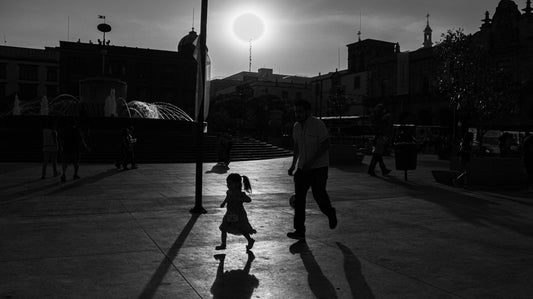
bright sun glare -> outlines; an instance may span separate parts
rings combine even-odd
[[[255,41],[259,39],[264,35],[265,29],[265,24],[262,18],[253,13],[247,12],[249,13],[244,13],[234,18],[232,27],[234,35],[244,42]]]

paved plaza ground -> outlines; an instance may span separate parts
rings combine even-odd
[[[428,155],[420,156],[417,170],[408,172],[409,181],[404,181],[403,172],[394,171],[387,177],[372,177],[365,173],[369,156],[358,166],[345,165],[330,167],[328,189],[340,223],[335,230],[329,230],[327,217],[321,214],[310,193],[307,198],[307,242],[297,242],[285,236],[292,228],[292,210],[287,201],[293,190],[292,179],[286,173],[292,159],[286,158],[231,163],[227,173],[211,164],[204,164],[203,205],[209,213],[197,215],[188,213],[194,204],[195,164],[142,164],[138,170],[118,171],[111,165],[81,165],[79,180],[71,181],[72,167],[67,172],[68,182],[60,183],[58,178],[40,179],[40,165],[33,163],[0,163],[0,298],[533,298],[533,195],[524,189],[484,188],[460,189],[434,182],[430,170],[445,170],[449,164]],[[225,177],[233,171],[249,176],[253,187],[252,203],[245,205],[251,222],[258,232],[252,254],[246,254],[244,237],[229,236],[227,250],[215,251],[220,241],[219,225],[225,210],[218,207],[226,195]],[[387,158],[384,162],[393,168],[393,159]]]

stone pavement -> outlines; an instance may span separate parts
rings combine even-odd
[[[366,165],[330,167],[328,187],[332,201],[338,212],[339,226],[334,230],[329,230],[327,220],[308,194],[307,243],[288,239],[285,234],[292,229],[292,211],[287,202],[293,189],[292,178],[285,175],[291,160],[287,158],[231,163],[228,173],[209,164],[204,165],[204,205],[208,214],[194,215],[188,213],[194,202],[195,164],[160,164],[140,165],[140,169],[120,172],[111,165],[81,165],[81,180],[59,183],[59,178],[40,179],[40,164],[0,163],[0,298],[423,298],[533,298],[533,196],[524,190],[473,189],[465,190],[435,183],[429,171],[447,168],[447,164],[430,156],[420,156],[418,170],[409,172],[409,181],[403,181],[403,172],[393,171],[389,177],[371,177],[366,174]],[[245,238],[229,235],[226,251],[214,251],[220,240],[219,226],[224,210],[218,207],[225,195],[225,176],[233,171],[250,176],[253,189],[253,202],[245,206],[252,224],[258,231],[252,255],[245,252]],[[393,168],[393,161],[388,157],[386,164]]]

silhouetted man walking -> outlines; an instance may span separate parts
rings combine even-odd
[[[295,192],[295,197],[294,232],[288,232],[287,237],[295,239],[305,239],[305,219],[306,195],[309,189],[312,189],[313,196],[321,211],[328,216],[330,229],[334,229],[337,225],[336,211],[332,206],[328,195],[326,191],[326,185],[328,176],[329,158],[329,150],[330,142],[327,129],[324,123],[320,120],[311,115],[311,105],[306,100],[297,100],[294,105],[296,122],[293,128],[294,152],[292,164],[287,174],[292,175],[296,167],[298,168],[294,174]]]

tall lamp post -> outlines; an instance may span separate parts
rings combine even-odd
[[[201,24],[199,40],[200,54],[200,66],[197,71],[201,71],[200,82],[196,82],[201,86],[199,93],[199,106],[197,118],[196,150],[196,171],[195,194],[195,206],[190,211],[191,213],[198,214],[208,213],[202,206],[203,155],[203,142],[204,120],[205,91],[206,75],[206,45],[207,23],[207,14],[208,0],[202,0],[201,9]]]

